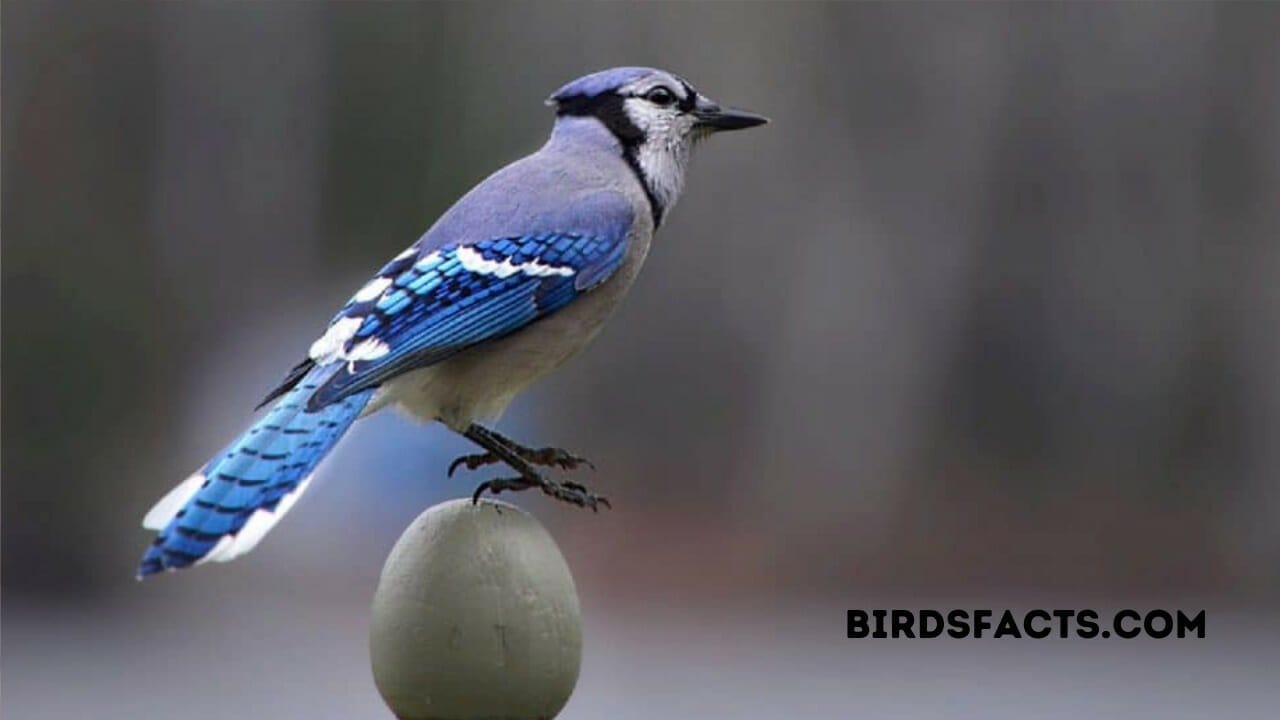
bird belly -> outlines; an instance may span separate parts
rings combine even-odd
[[[647,253],[648,243],[634,240],[627,257],[613,276],[566,307],[516,332],[497,340],[476,345],[434,365],[408,372],[387,382],[370,404],[379,407],[395,402],[411,415],[423,421],[439,420],[459,433],[477,421],[495,422],[517,394],[542,376],[556,369],[590,343],[629,289]]]

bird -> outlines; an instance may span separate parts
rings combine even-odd
[[[157,533],[139,563],[138,578],[209,562],[227,562],[252,550],[308,488],[316,468],[356,420],[393,405],[422,422],[438,422],[473,442],[482,452],[458,457],[447,470],[502,464],[514,474],[480,483],[472,497],[534,488],[555,499],[593,510],[610,503],[578,482],[552,479],[540,467],[570,471],[591,463],[561,448],[527,448],[492,428],[516,394],[578,353],[592,340],[631,287],[648,254],[652,239],[681,195],[693,147],[712,134],[761,126],[769,121],[756,113],[720,106],[675,73],[647,67],[618,67],[589,74],[565,84],[545,101],[556,113],[550,137],[539,150],[491,174],[451,206],[419,239],[385,265],[345,303],[307,353],[255,409],[272,406],[242,434],[162,498],[145,515],[142,526]]]

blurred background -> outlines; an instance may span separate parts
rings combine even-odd
[[[589,352],[518,400],[499,427],[533,444],[560,444],[589,456],[601,469],[586,480],[617,508],[599,516],[520,495],[556,536],[576,573],[588,627],[583,679],[563,718],[1271,716],[1280,700],[1280,275],[1280,6],[1268,4],[1085,5],[83,4],[5,1],[3,8],[3,712],[5,719],[222,717],[233,711],[283,718],[387,718],[368,673],[367,613],[381,563],[401,530],[426,506],[468,493],[483,475],[444,479],[444,468],[466,443],[388,412],[356,425],[297,509],[255,553],[236,562],[136,584],[143,512],[250,421],[250,409],[298,358],[349,294],[480,178],[541,144],[553,118],[541,101],[565,80],[608,66],[641,63],[678,71],[712,98],[769,114],[772,126],[708,142],[630,300]],[[844,640],[845,608],[895,607],[1208,608],[1208,639],[1149,641]]]

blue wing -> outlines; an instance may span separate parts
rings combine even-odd
[[[333,319],[326,334],[313,345],[310,359],[297,367],[286,382],[313,365],[342,365],[310,396],[306,409],[313,411],[380,384],[405,371],[431,365],[473,345],[505,336],[562,308],[610,277],[626,256],[632,214],[627,209],[625,222],[589,223],[594,229],[550,231],[483,239],[476,242],[447,243],[426,251],[427,237],[383,268]],[[284,385],[272,395],[288,389]]]

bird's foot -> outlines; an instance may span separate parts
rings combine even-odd
[[[565,471],[571,471],[583,466],[592,470],[596,469],[594,464],[586,458],[575,454],[561,448],[548,447],[538,449],[522,448],[520,452],[521,457],[532,464],[550,467],[555,467]]]
[[[553,488],[542,487],[544,492],[559,500],[573,504],[581,507],[588,508],[597,513],[600,505],[612,510],[612,505],[606,497],[592,493],[582,484],[570,481],[564,481],[560,483],[555,483]]]
[[[545,494],[563,502],[597,511],[601,505],[611,509],[611,505],[607,498],[592,493],[583,485],[573,482],[554,482],[540,477],[536,480],[520,477],[516,478],[501,478],[485,481],[478,486],[473,494],[473,504],[477,502],[486,491],[495,495],[505,491],[522,491],[537,487]]]
[[[560,448],[548,447],[538,449],[521,447],[512,448],[521,459],[532,464],[548,467],[553,467],[566,471],[574,470],[582,466],[595,470],[594,464],[589,460]],[[468,470],[475,470],[486,465],[500,463],[501,459],[491,452],[463,455],[452,461],[446,473],[450,478],[459,467],[464,467]]]

